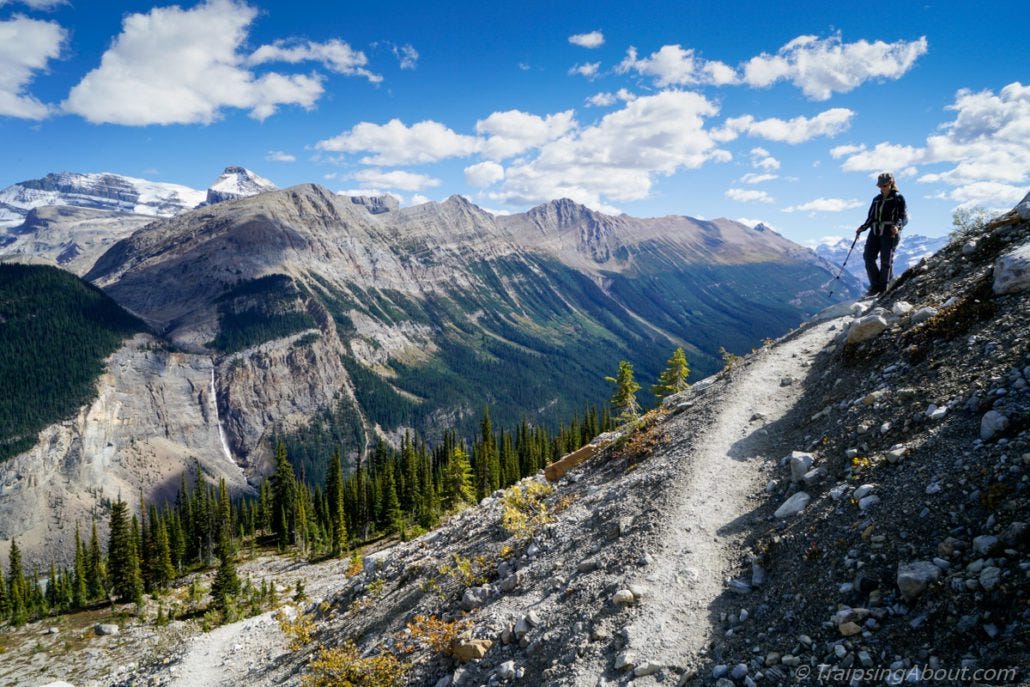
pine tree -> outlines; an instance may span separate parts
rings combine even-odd
[[[396,489],[394,475],[393,464],[387,464],[383,477],[383,514],[382,525],[384,533],[389,534],[400,532],[404,526],[403,515]]]
[[[211,588],[211,593],[215,607],[223,611],[228,608],[232,598],[239,596],[241,584],[237,574],[231,542],[227,531],[223,531],[219,538],[218,553],[219,566]]]
[[[19,626],[25,624],[28,618],[27,609],[29,592],[24,575],[21,554],[16,539],[12,539],[9,558],[8,590],[10,611],[9,619],[12,626]]]
[[[77,609],[85,607],[89,594],[88,590],[87,569],[88,552],[81,540],[79,527],[77,522],[75,534],[75,547],[74,570],[72,582],[72,607]]]
[[[683,348],[679,346],[668,361],[666,368],[660,375],[657,383],[651,387],[652,393],[660,400],[666,397],[683,391],[689,386],[686,381],[690,371]]]
[[[101,598],[104,594],[107,586],[106,579],[106,570],[97,532],[96,520],[92,519],[92,526],[87,569],[88,593],[89,599],[93,600]]]
[[[606,380],[615,384],[616,388],[609,402],[618,414],[618,422],[629,422],[635,420],[639,413],[639,404],[636,398],[636,392],[642,387],[634,381],[633,366],[627,361],[620,361],[618,374],[617,378],[606,377]]]
[[[285,444],[281,441],[277,444],[276,455],[276,469],[271,478],[272,482],[272,500],[273,528],[279,547],[284,548],[296,542],[297,508],[297,480],[292,466],[288,461]]]
[[[152,576],[156,587],[164,589],[175,576],[175,569],[172,562],[171,545],[166,525],[163,518],[155,521],[154,546],[155,550],[152,565]]]
[[[449,511],[460,509],[463,505],[473,503],[475,496],[475,490],[472,471],[466,452],[458,445],[452,451],[445,469],[442,488],[444,507]]]
[[[108,550],[108,570],[112,592],[118,598],[124,601],[138,602],[142,596],[142,586],[136,547],[136,538],[132,524],[128,521],[128,505],[119,498],[112,506]],[[134,516],[133,520],[138,528],[138,523]]]
[[[6,577],[0,569],[0,619],[7,618],[10,611],[10,597],[7,584]]]
[[[347,539],[347,530],[344,509],[344,486],[340,453],[337,448],[332,457],[329,466],[326,479],[326,496],[329,524],[331,528],[331,554],[338,557],[346,547]]]

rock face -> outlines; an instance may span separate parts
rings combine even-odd
[[[208,188],[205,202],[207,205],[247,197],[270,191],[277,190],[277,186],[268,180],[243,167],[237,166],[230,166],[225,168],[223,174]]]
[[[242,470],[229,453],[221,434],[214,384],[214,368],[209,356],[169,352],[151,336],[138,334],[110,358],[98,383],[99,397],[72,419],[45,429],[36,447],[0,465],[0,540],[17,536],[27,553],[36,559],[44,544],[59,562],[72,555],[76,522],[87,531],[91,515],[104,499],[113,500],[120,495],[135,511],[141,489],[148,500],[173,496],[182,474],[193,475],[199,470],[215,479],[223,477],[236,492],[249,490]]]

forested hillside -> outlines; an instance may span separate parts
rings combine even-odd
[[[37,432],[50,424],[70,417],[94,395],[93,382],[103,369],[103,359],[115,350],[123,339],[145,329],[143,323],[118,306],[100,290],[83,282],[70,273],[53,267],[4,264],[0,266],[0,390],[0,461],[27,449],[34,444]]]

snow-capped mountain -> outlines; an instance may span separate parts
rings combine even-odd
[[[22,181],[0,191],[0,227],[12,227],[22,224],[31,209],[43,206],[72,206],[123,213],[162,217],[170,217],[195,207],[205,200],[205,193],[182,185],[149,181],[110,173],[64,173],[50,173],[41,179]]]
[[[230,166],[225,168],[223,173],[207,190],[205,205],[256,195],[264,192],[278,190],[277,186],[272,182],[243,167],[237,166]]]
[[[914,234],[910,235],[903,233],[895,258],[894,275],[898,276],[925,257],[932,255],[948,243],[948,236],[928,237]],[[841,238],[834,241],[820,244],[814,249],[815,253],[837,267],[843,263],[852,244],[853,238]],[[866,237],[860,237],[846,266],[847,271],[865,281],[866,275],[862,254]]]

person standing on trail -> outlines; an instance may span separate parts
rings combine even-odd
[[[871,230],[866,242],[863,255],[870,284],[868,295],[884,294],[892,275],[894,254],[900,239],[900,231],[907,223],[908,219],[905,199],[898,190],[893,175],[888,172],[882,172],[876,181],[881,193],[872,200],[866,221],[856,229],[856,237],[867,229]]]

